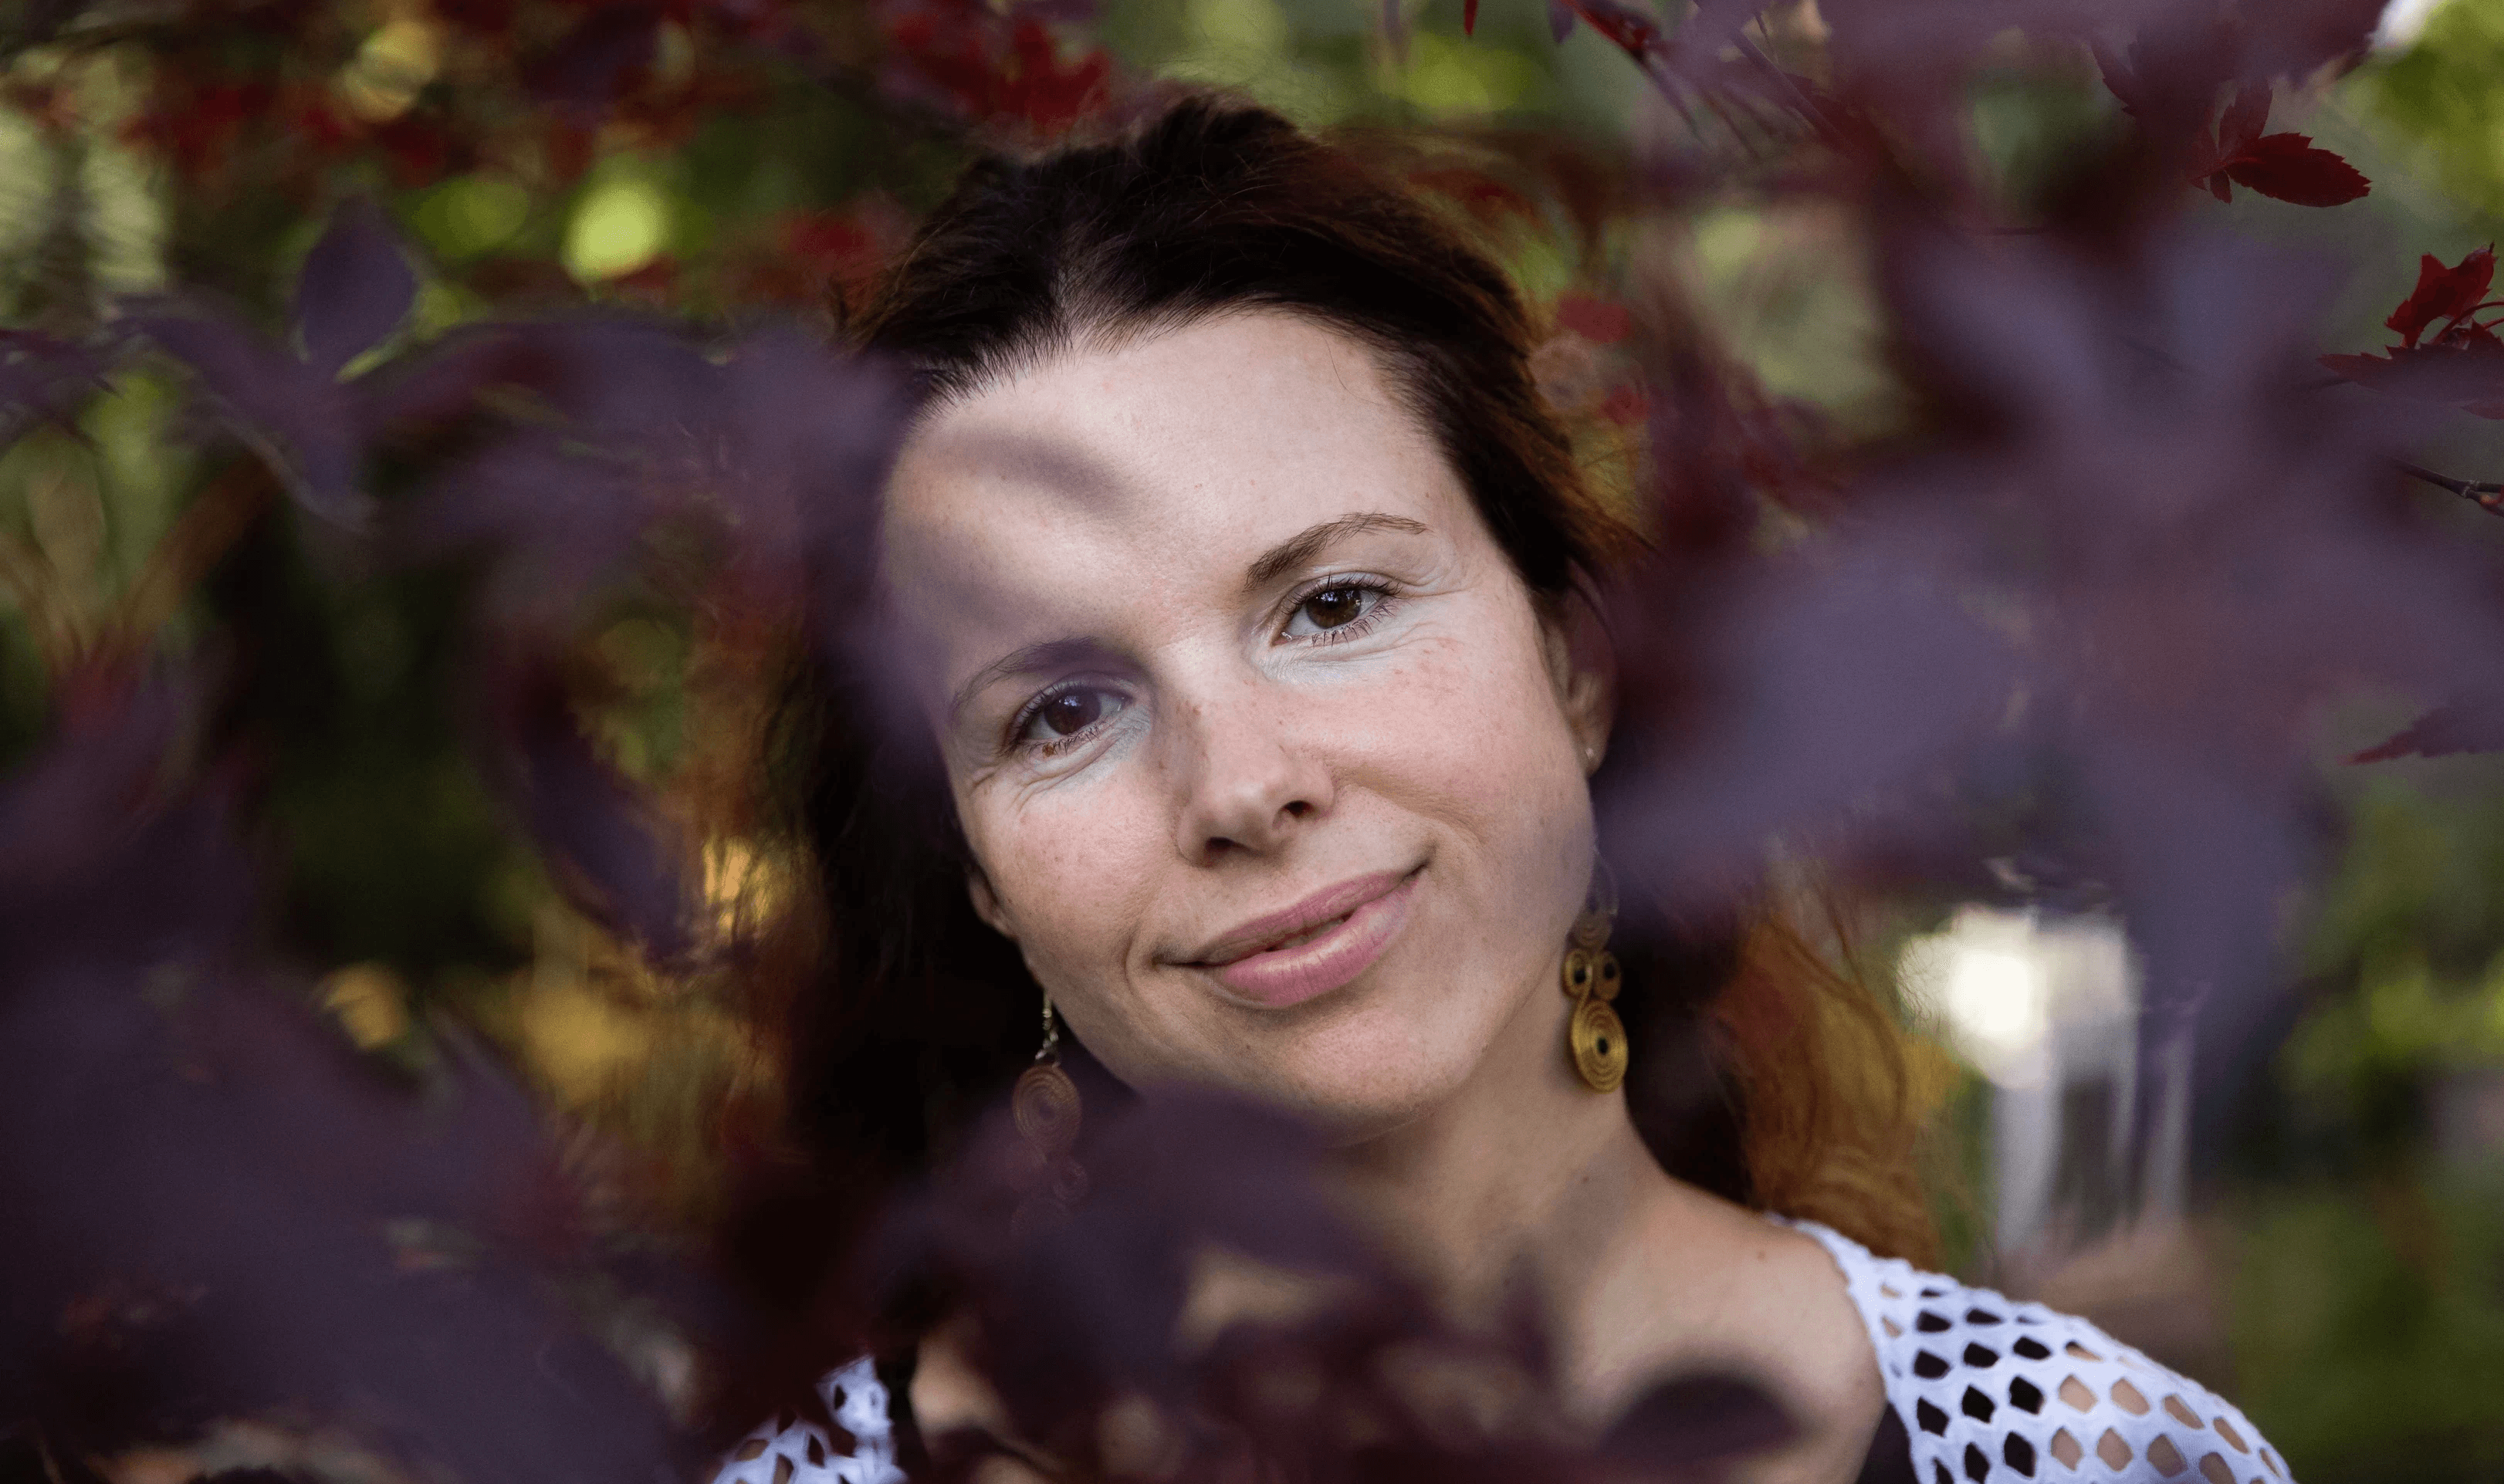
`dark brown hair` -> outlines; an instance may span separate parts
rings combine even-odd
[[[908,366],[925,398],[956,397],[1089,337],[1148,331],[1248,308],[1301,315],[1364,342],[1450,461],[1492,535],[1535,598],[1554,610],[1640,543],[1587,490],[1565,430],[1543,402],[1527,366],[1537,328],[1504,272],[1392,180],[1258,107],[1192,96],[1111,142],[979,161],[928,220],[861,323],[860,343]],[[875,677],[839,651],[813,676],[791,717],[804,759],[798,830],[819,882],[824,915],[811,989],[797,1004],[789,1087],[795,1127],[839,1179],[883,1185],[933,1159],[972,1112],[1000,1093],[1034,1052],[1039,994],[1013,946],[977,919],[967,898],[965,853],[933,745],[914,728],[879,728]],[[1827,1221],[1888,1252],[1928,1252],[1891,1024],[1863,990],[1820,969],[1794,939],[1758,923],[1685,929],[1629,902],[1616,939],[1629,985],[1621,1001],[1639,1059],[1629,1089],[1638,1127],[1670,1173],[1736,1200]],[[1878,1077],[1836,1078],[1836,1035],[1856,1035]],[[1081,1082],[1114,1090],[1080,1055]]]

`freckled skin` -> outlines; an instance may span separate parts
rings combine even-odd
[[[1492,1318],[1526,1261],[1557,1317],[1568,1409],[1597,1429],[1665,1369],[1733,1364],[1772,1385],[1808,1424],[1802,1442],[1738,1476],[1767,1484],[1852,1478],[1882,1403],[1873,1357],[1829,1261],[1814,1243],[1669,1179],[1641,1145],[1620,1094],[1591,1094],[1568,1067],[1558,966],[1591,869],[1587,775],[1607,738],[1610,687],[1514,574],[1429,433],[1398,402],[1359,343],[1306,320],[1259,311],[1063,352],[939,410],[907,441],[888,491],[884,582],[907,670],[946,754],[956,805],[980,871],[967,886],[984,918],[1012,940],[1087,1049],[1134,1087],[1179,1081],[1235,1087],[1299,1110],[1334,1131],[1352,1201],[1469,1322]],[[1340,987],[1283,1009],[1235,995],[1199,958],[1230,929],[1370,873],[1414,873],[1408,920],[1374,962]],[[1297,536],[1339,522],[1338,535],[1256,581],[1251,569]],[[1070,696],[1066,736],[1037,707]]]
[[[1498,1030],[1533,1001],[1561,1026],[1565,1003],[1548,982],[1587,879],[1590,821],[1582,758],[1601,720],[1582,690],[1560,684],[1536,608],[1431,439],[1390,398],[1361,349],[1294,320],[1244,317],[1034,372],[943,413],[914,440],[891,488],[889,587],[943,656],[933,712],[981,666],[1023,645],[1073,636],[1101,641],[1107,662],[1074,667],[1100,673],[1126,707],[1097,740],[1046,762],[998,755],[1013,710],[1058,674],[1023,674],[984,688],[944,731],[960,811],[990,889],[978,894],[1091,1050],[1128,1081],[1178,1078],[1240,1087],[1286,1101],[1359,1137],[1409,1119],[1468,1078]],[[1284,1011],[1230,999],[1204,971],[1176,962],[1234,927],[1352,877],[1423,865],[1408,927],[1374,967],[1343,990]],[[1327,646],[1279,637],[1300,584],[1333,573],[1380,575],[1398,585],[1366,634]],[[1356,534],[1257,590],[1244,588],[1244,570],[1268,549],[1320,522],[1370,511],[1426,528]],[[1081,448],[1101,469],[1081,489],[1002,450],[1048,440]]]

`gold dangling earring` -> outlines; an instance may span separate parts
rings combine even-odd
[[[1071,1155],[1081,1126],[1082,1105],[1077,1087],[1061,1065],[1058,1025],[1048,992],[1042,1000],[1043,1040],[1031,1066],[1022,1074],[1014,1087],[1011,1102],[1012,1122],[1028,1154],[1029,1184],[1012,1218],[1012,1230],[1021,1236],[1063,1219],[1088,1191],[1088,1176]]]
[[[1624,1026],[1611,1005],[1621,985],[1621,970],[1607,948],[1617,910],[1615,883],[1604,861],[1595,856],[1592,895],[1573,926],[1561,972],[1561,988],[1575,1004],[1568,1029],[1568,1052],[1575,1071],[1585,1086],[1597,1093],[1615,1092],[1621,1085],[1630,1059]]]

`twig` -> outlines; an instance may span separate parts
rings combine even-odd
[[[2455,495],[2472,500],[2491,513],[2504,517],[2504,483],[2467,481],[2452,477],[2404,460],[2394,462],[2399,470],[2413,477],[2447,490]]]

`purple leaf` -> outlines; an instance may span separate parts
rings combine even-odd
[[[421,354],[398,357],[358,382],[362,432],[369,439],[423,438],[479,411],[478,393],[493,387],[525,388],[545,377],[546,361],[525,331],[504,325],[463,326],[433,339]]]
[[[307,255],[297,281],[295,304],[296,331],[314,371],[334,378],[346,363],[386,337],[403,321],[414,301],[418,282],[379,207],[367,196],[347,198],[336,210],[326,232]]]
[[[104,387],[105,362],[90,350],[33,331],[0,328],[0,441],[12,440],[22,431],[36,422],[58,422],[88,396]]]
[[[0,1001],[0,1191],[14,1214],[0,1240],[11,1282],[0,1289],[0,1407],[41,1421],[59,1443],[91,1454],[193,1435],[222,1419],[290,1412],[317,1430],[353,1426],[365,1447],[458,1477],[657,1477],[696,1462],[660,1402],[553,1297],[557,1282],[589,1276],[551,1260],[531,1212],[553,1171],[529,1099],[474,1060],[424,1099],[359,1055],[301,1002],[302,988],[237,976],[213,959],[177,958],[139,969],[58,967]]]
[[[362,1446],[455,1477],[655,1478],[696,1462],[663,1407],[554,1295],[563,1285],[612,1282],[568,1235],[573,1195],[541,1142],[539,1111],[476,1057],[451,1057],[427,1096],[362,1056],[305,1003],[309,986],[255,972],[246,956],[265,913],[225,770],[184,787],[179,765],[206,701],[196,680],[156,677],[120,689],[92,675],[68,688],[59,734],[0,789],[0,1415],[39,1425],[56,1445],[94,1457],[145,1441],[187,1440],[217,1421],[286,1414],[312,1430],[351,1429]]]
[[[242,919],[236,891],[251,880],[221,841],[211,849],[202,829],[214,825],[221,801],[194,802],[186,809],[188,823],[165,824],[164,761],[199,709],[205,685],[194,675],[137,676],[91,669],[62,677],[56,736],[0,784],[0,987],[34,963],[90,954],[106,944],[138,956],[159,952],[187,934],[212,940]],[[149,925],[143,934],[106,926],[119,914]],[[154,842],[143,851],[132,846],[141,835]]]
[[[2268,120],[2273,100],[2272,90],[2265,83],[2243,86],[2219,121],[2217,136],[2220,158],[2231,160],[2241,155],[2260,140]]]
[[[299,503],[331,521],[347,526],[363,525],[371,509],[358,486],[362,450],[354,391],[270,343],[227,311],[162,304],[133,317],[134,328],[192,370],[201,393],[234,433],[262,456]]]
[[[2381,355],[2339,354],[2319,357],[2319,363],[2341,377],[2391,397],[2451,405],[2488,419],[2504,419],[2504,343],[2488,332],[2444,342],[2397,346]]]
[[[2357,764],[2386,761],[2412,756],[2430,757],[2504,750],[2504,705],[2492,696],[2458,702],[2434,708],[2383,742],[2352,755],[2347,761]]]
[[[2258,1025],[2278,977],[2276,904],[2319,864],[2312,732],[2322,707],[2361,687],[2452,696],[2504,693],[2504,626],[2478,553],[2421,525],[2391,495],[2390,462],[2413,433],[2406,404],[2322,397],[2310,372],[2313,307],[2328,299],[2327,265],[2221,237],[2151,232],[2129,247],[2066,245],[2062,233],[1959,240],[1913,211],[1882,258],[1881,287],[1914,383],[1955,411],[1925,453],[1862,476],[1826,531],[1740,577],[1658,581],[1611,613],[1620,645],[1625,725],[1601,780],[1607,848],[1684,900],[1709,906],[1752,882],[1768,836],[1824,846],[1841,862],[2047,854],[2119,909],[2145,961],[2149,999],[2174,1038],[2194,1006],[2229,1039]],[[1657,426],[1674,430],[1714,416],[1703,387],[1656,378]],[[1673,531],[1698,481],[1668,486],[1656,528]]]
[[[508,791],[562,887],[586,911],[615,930],[633,937],[655,958],[675,958],[690,946],[690,915],[695,898],[684,868],[688,856],[677,833],[595,750],[577,721],[560,680],[546,665],[525,661],[504,667],[500,689],[504,702],[490,765]]]
[[[1981,743],[2000,716],[2021,671],[2008,647],[1953,601],[1954,526],[1932,516],[1852,530],[1840,547],[1767,570],[1721,598],[1701,634],[1708,700],[1654,692],[1646,655],[1627,667],[1624,753],[1604,802],[1608,851],[1619,867],[1683,903],[1708,908],[1754,874],[1769,830],[1833,822]],[[1646,592],[1613,595],[1610,628],[1617,633],[1660,627],[1644,613]]]
[[[1633,1469],[1643,1478],[1719,1477],[1751,1456],[1780,1447],[1798,1435],[1798,1426],[1762,1388],[1737,1376],[1698,1375],[1664,1382],[1650,1389],[1612,1426],[1599,1450],[1606,1459]]]

